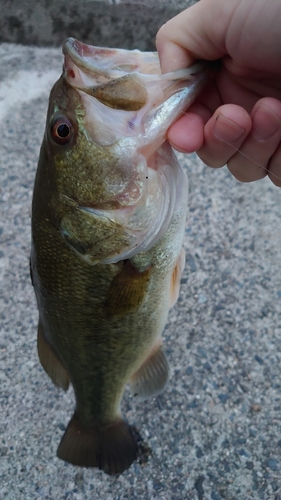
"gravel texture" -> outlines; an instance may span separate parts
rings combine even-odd
[[[171,311],[164,334],[166,348],[173,374],[167,389],[163,395],[141,404],[134,403],[128,391],[123,402],[124,415],[143,437],[143,457],[122,475],[113,479],[96,470],[75,467],[56,459],[56,450],[63,432],[73,412],[74,399],[72,390],[65,394],[54,387],[39,364],[36,351],[36,335],[37,313],[34,294],[29,278],[30,216],[32,189],[39,149],[43,133],[49,89],[60,73],[62,58],[60,49],[43,49],[4,44],[0,48],[0,187],[1,193],[0,216],[0,313],[0,468],[0,500],[135,500],[145,499],[166,500],[281,500],[281,436],[280,427],[281,405],[281,275],[281,229],[280,190],[267,179],[251,184],[240,184],[225,169],[213,170],[203,165],[195,155],[179,156],[189,175],[189,213],[184,244],[187,257],[179,301]]]

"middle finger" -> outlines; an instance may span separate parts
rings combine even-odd
[[[224,166],[242,145],[250,131],[252,126],[252,121],[247,111],[241,107],[234,104],[220,106],[206,124],[204,130],[204,144],[197,152],[204,163],[214,168],[218,168]]]

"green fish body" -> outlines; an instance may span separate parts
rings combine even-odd
[[[161,335],[167,319],[168,309],[177,301],[181,273],[185,263],[182,245],[186,217],[187,197],[187,179],[165,137],[168,128],[194,99],[211,77],[213,70],[207,67],[184,70],[161,76],[157,54],[87,46],[69,38],[64,45],[65,59],[63,73],[51,92],[46,127],[35,181],[32,210],[31,274],[39,310],[38,351],[41,364],[56,385],[66,390],[71,382],[75,391],[76,407],[58,449],[58,457],[76,465],[99,468],[110,474],[120,473],[127,469],[137,456],[137,445],[128,424],[123,419],[120,407],[123,394],[128,382],[134,396],[141,400],[160,393],[169,379],[169,366],[162,346]]]

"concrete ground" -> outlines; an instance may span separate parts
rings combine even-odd
[[[61,72],[62,58],[60,49],[50,49],[4,44],[0,46],[0,188],[1,192],[0,219],[1,330],[0,337],[0,498],[4,500],[183,500],[259,500],[281,500],[281,274],[281,229],[280,190],[267,179],[251,184],[240,184],[225,169],[213,170],[203,165],[195,155],[179,156],[188,173],[190,184],[189,212],[184,243],[187,257],[179,301],[171,311],[164,334],[166,348],[173,374],[167,389],[161,396],[140,404],[134,403],[128,391],[124,397],[123,410],[130,423],[136,427],[144,439],[144,446],[153,450],[142,463],[136,462],[122,476],[111,478],[96,470],[75,467],[56,459],[56,450],[63,432],[73,412],[74,398],[71,390],[65,394],[54,387],[39,364],[36,351],[37,312],[33,290],[29,280],[30,212],[33,184],[40,144],[42,139],[49,89]]]

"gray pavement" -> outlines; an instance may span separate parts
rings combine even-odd
[[[188,255],[178,303],[170,312],[169,321],[164,333],[166,348],[173,374],[167,389],[161,396],[137,405],[127,391],[123,404],[123,411],[130,423],[136,427],[152,452],[142,464],[137,462],[120,477],[111,478],[96,470],[75,467],[56,459],[56,450],[63,432],[73,412],[74,400],[72,390],[65,394],[54,387],[39,364],[36,351],[36,335],[37,313],[34,294],[29,278],[30,214],[32,188],[44,125],[49,89],[60,73],[62,58],[60,50],[3,44],[0,48],[0,198],[0,280],[0,498],[4,500],[93,500],[97,499],[114,500],[221,500],[281,500],[281,279],[281,228],[280,191],[268,179],[252,184],[240,184],[225,169],[213,170],[203,165],[195,155],[179,156],[189,175],[189,211],[184,244]]]

